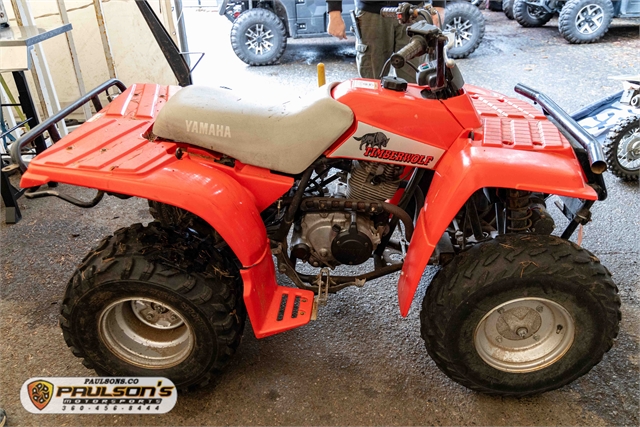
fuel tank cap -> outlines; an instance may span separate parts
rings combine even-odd
[[[384,76],[381,81],[383,88],[390,90],[396,91],[403,92],[407,90],[408,82],[404,79],[393,76]]]

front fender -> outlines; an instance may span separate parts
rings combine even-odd
[[[561,145],[525,150],[506,148],[501,144],[490,144],[461,137],[442,158],[437,168],[426,198],[425,204],[419,216],[404,264],[398,284],[398,293],[401,316],[407,315],[419,282],[437,243],[452,220],[472,194],[483,187],[507,188],[552,194],[597,201],[598,196],[594,189],[587,184],[583,171],[570,146],[564,140]]]

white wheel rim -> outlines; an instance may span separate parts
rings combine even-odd
[[[509,373],[523,373],[536,371],[551,365],[561,359],[569,349],[574,341],[575,331],[574,320],[565,308],[553,301],[541,298],[522,298],[509,301],[498,306],[488,312],[477,325],[474,335],[474,345],[481,358],[493,368]]]
[[[600,29],[603,24],[604,18],[604,11],[601,6],[594,4],[590,4],[583,7],[578,13],[575,20],[576,27],[581,34],[589,35],[594,33]]]
[[[248,46],[248,49],[253,51],[257,55],[265,55],[270,52],[273,47],[273,44],[271,40],[274,36],[271,30],[266,30],[265,32],[264,24],[257,24],[247,29],[245,33],[247,40],[244,44]]]
[[[461,17],[456,17],[458,18],[454,18],[452,22],[447,24],[445,30],[451,32],[455,34],[454,43],[454,47],[460,47],[469,42],[473,35],[472,28],[472,24],[469,20],[465,20]]]
[[[98,331],[101,340],[111,352],[121,359],[130,364],[148,369],[164,369],[177,365],[187,358],[193,348],[195,340],[190,327],[174,308],[153,299],[132,297],[119,300],[111,304],[99,314]]]
[[[621,138],[617,151],[617,158],[620,165],[627,170],[636,170],[640,169],[640,127],[636,127]]]

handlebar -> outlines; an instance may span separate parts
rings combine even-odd
[[[383,17],[388,18],[397,18],[398,16],[398,8],[396,7],[382,7],[380,11],[380,15]]]
[[[404,66],[406,62],[412,59],[422,55],[426,52],[427,48],[427,44],[423,38],[418,36],[413,36],[409,43],[399,51],[393,54],[391,58],[391,65],[395,68],[400,68]]]
[[[429,5],[421,7],[404,2],[395,7],[381,7],[380,16],[388,18],[395,18],[402,24],[409,24],[406,29],[407,34],[410,38],[410,42],[404,47],[390,57],[382,71],[381,76],[385,74],[389,65],[397,69],[410,65],[418,74],[422,73],[415,66],[407,61],[420,56],[429,53],[427,62],[436,61],[436,72],[432,81],[430,76],[428,84],[433,92],[448,88],[446,77],[446,68],[455,68],[455,62],[447,57],[446,50],[453,40],[450,36],[445,35],[441,29],[433,23],[432,14],[437,11]],[[416,76],[416,80],[421,79]]]

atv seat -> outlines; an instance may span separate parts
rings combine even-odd
[[[159,113],[153,129],[154,134],[161,138],[191,144],[227,155],[244,163],[290,174],[301,173],[309,166],[326,150],[353,124],[354,116],[350,108],[332,98],[331,91],[335,83],[322,87],[302,98],[294,101],[265,106],[263,100],[246,98],[229,89],[191,86],[182,89],[170,98]]]

